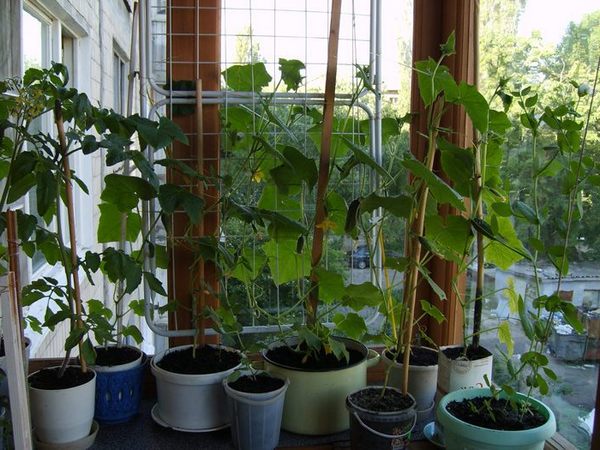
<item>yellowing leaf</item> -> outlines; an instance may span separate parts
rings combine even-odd
[[[500,342],[505,344],[507,348],[507,352],[509,357],[511,357],[514,351],[514,343],[510,329],[510,325],[508,321],[504,321],[500,323],[498,330],[498,338]]]
[[[518,313],[518,295],[515,288],[515,282],[513,277],[509,277],[507,280],[507,286],[505,289],[504,294],[508,301],[509,309],[512,315]]]

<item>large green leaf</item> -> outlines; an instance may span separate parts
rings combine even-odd
[[[443,217],[439,215],[426,216],[426,239],[434,251],[444,257],[458,263],[461,261],[464,254],[469,251],[473,236],[471,230],[470,222],[462,216],[449,216]]]
[[[297,240],[281,240],[277,242],[273,239],[263,244],[262,248],[268,259],[268,264],[273,281],[277,286],[288,282],[302,279],[310,274],[311,267],[310,256],[306,250],[300,254],[296,253]]]
[[[204,203],[203,199],[193,194],[186,189],[180,186],[172,184],[164,184],[159,187],[158,198],[161,207],[165,213],[170,214],[174,213],[177,209],[182,209],[186,212],[192,223],[196,224],[200,222],[203,213]]]
[[[260,92],[262,88],[268,86],[272,78],[266,70],[264,63],[260,62],[254,64],[236,65],[230,67],[222,72],[225,82],[228,88],[235,91],[250,91]]]
[[[344,285],[344,280],[341,274],[336,272],[327,270],[319,267],[314,270],[318,278],[318,282],[319,296],[320,300],[326,303],[331,303],[335,301],[338,301],[343,298],[346,292]]]
[[[332,319],[336,326],[336,329],[340,331],[350,338],[360,340],[367,331],[367,327],[364,319],[356,313],[351,312],[347,314],[336,313]]]
[[[139,263],[130,256],[121,250],[117,250],[109,246],[104,252],[102,268],[107,275],[110,281],[114,283],[118,281],[126,281],[125,293],[131,294],[140,284],[142,279],[142,269]]]
[[[343,299],[343,304],[350,307],[356,311],[359,311],[366,307],[377,307],[383,302],[383,294],[380,289],[379,289],[370,282],[368,281],[361,284],[351,284],[346,287],[346,293]]]
[[[156,197],[157,194],[155,188],[147,181],[139,177],[116,174],[110,174],[105,177],[105,187],[101,195],[101,199],[116,206],[119,211],[124,212],[128,212],[135,208],[140,200],[150,200]]]
[[[446,67],[442,65],[438,67],[437,62],[430,58],[424,61],[419,61],[415,63],[415,68],[417,75],[419,90],[421,98],[426,106],[430,106],[440,93],[444,91],[449,99],[457,98],[458,90],[456,83]]]
[[[124,213],[120,212],[116,205],[108,203],[101,203],[98,207],[100,211],[100,216],[97,234],[98,243],[119,242],[121,239],[121,219],[125,214],[126,226],[126,232],[123,240],[134,242],[139,236],[141,229],[141,217],[138,213],[130,212]]]
[[[300,61],[295,59],[289,60],[283,58],[279,58],[279,67],[281,74],[282,79],[286,86],[286,91],[297,91],[304,78],[299,71],[305,69],[305,65]]]
[[[474,85],[470,85],[463,81],[460,84],[458,88],[458,98],[454,101],[457,103],[463,105],[468,115],[476,129],[483,134],[487,133],[489,120],[489,106],[487,102]]]
[[[300,220],[302,217],[302,209],[299,201],[286,195],[281,194],[276,186],[272,184],[266,184],[264,187],[257,205],[259,209],[275,211],[293,220]]]
[[[497,230],[494,230],[494,239],[486,246],[485,253],[486,261],[495,265],[504,270],[506,270],[515,263],[523,259],[527,252],[517,235],[511,220],[506,217],[502,217],[494,215],[490,215],[490,217],[496,225]]]
[[[246,284],[250,284],[253,280],[257,278],[265,265],[267,258],[261,249],[247,248],[243,248],[237,264],[231,272],[230,276],[237,279]]]
[[[305,156],[302,152],[295,148],[287,145],[282,152],[285,163],[271,170],[270,173],[278,187],[283,193],[287,193],[290,186],[294,186],[299,187],[301,182],[305,182],[311,190],[316,183],[318,175],[316,164],[314,160]]]
[[[382,208],[397,217],[401,217],[408,218],[410,214],[413,202],[411,196],[400,194],[400,195],[384,197],[373,193],[360,200],[360,213],[370,213],[378,208]]]
[[[474,174],[474,167],[475,161],[472,149],[461,148],[452,144],[443,138],[438,138],[438,146],[441,151],[441,162],[444,172],[453,182],[456,190],[466,197],[471,197],[472,185]]]
[[[385,180],[389,180],[393,177],[380,165],[376,162],[374,158],[359,146],[350,140],[344,137],[341,142],[352,152],[352,157],[356,162],[358,164],[364,165],[372,169],[381,177]],[[343,171],[342,170],[343,174],[348,171]]]
[[[325,200],[325,205],[328,225],[327,229],[338,235],[344,235],[344,227],[348,210],[347,204],[342,196],[338,193],[334,191],[330,191]]]
[[[447,203],[464,212],[465,208],[462,196],[435,174],[429,170],[423,163],[414,159],[408,159],[403,161],[403,165],[411,171],[415,176],[424,180],[433,195],[439,203]]]

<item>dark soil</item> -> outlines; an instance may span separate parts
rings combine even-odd
[[[491,354],[488,350],[481,346],[476,349],[470,345],[467,347],[466,354],[463,346],[457,347],[453,347],[442,350],[444,354],[447,358],[451,360],[455,360],[461,357],[465,357],[471,361],[482,359],[491,355]]]
[[[354,365],[364,360],[364,356],[360,351],[352,349],[347,349],[350,355],[349,364],[344,357],[340,360],[332,353],[326,353],[323,348],[316,357],[311,355],[307,356],[306,352],[301,349],[297,352],[294,348],[287,346],[283,346],[268,350],[266,354],[268,359],[280,365],[308,371],[323,371],[339,369]]]
[[[94,377],[94,373],[90,371],[83,373],[79,367],[68,367],[62,377],[58,378],[59,368],[43,369],[29,377],[29,382],[31,386],[38,389],[49,390],[67,389],[82,385],[89,381]]]
[[[96,365],[108,367],[125,364],[132,362],[139,358],[140,354],[139,350],[129,347],[119,347],[111,346],[109,347],[96,347]]]
[[[464,400],[460,402],[454,401],[449,403],[446,408],[452,415],[461,420],[470,424],[490,429],[515,431],[535,428],[544,424],[548,420],[542,415],[533,409],[529,409],[523,414],[520,409],[514,409],[507,400],[501,399],[495,399],[488,397],[478,397],[468,400]],[[494,418],[490,415],[487,407],[483,401],[489,401]]]
[[[438,351],[424,347],[411,347],[411,353],[409,359],[409,364],[413,366],[430,366],[438,364]],[[404,354],[403,353],[399,353],[395,360],[399,363],[403,363]],[[386,355],[389,359],[393,360],[393,352],[389,351],[386,351]]]
[[[199,346],[196,350],[196,357],[193,358],[192,347],[171,352],[165,355],[157,364],[157,366],[170,372],[182,374],[207,374],[225,371],[238,365],[241,361],[241,357],[239,353],[207,345],[201,348]]]
[[[275,391],[281,388],[286,383],[279,378],[275,378],[265,374],[259,374],[254,376],[246,375],[239,377],[235,382],[228,383],[231,388],[238,391],[250,393],[265,393]]]
[[[384,412],[392,412],[401,411],[409,408],[415,403],[410,397],[405,395],[398,391],[390,389],[386,389],[382,396],[382,388],[365,388],[348,396],[352,404],[371,411]]]

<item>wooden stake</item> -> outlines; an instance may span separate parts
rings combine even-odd
[[[313,236],[311,259],[311,273],[310,277],[311,283],[307,312],[307,325],[315,325],[317,320],[317,310],[319,301],[318,284],[318,277],[315,271],[322,257],[326,215],[325,208],[325,200],[329,179],[331,151],[331,139],[333,131],[333,117],[335,102],[335,91],[337,71],[337,61],[341,8],[341,0],[332,0],[332,6],[328,52],[323,118],[323,124],[321,140],[321,148],[316,198],[315,222]]]
[[[14,275],[17,310],[19,321],[19,330],[22,344],[24,345],[23,315],[22,310],[20,275],[19,251],[18,244],[18,230],[16,212],[10,209],[6,211],[7,227],[7,239],[9,263],[9,271],[13,272]]]
[[[67,146],[62,113],[62,106],[60,101],[56,99],[54,110],[55,123],[56,125],[62,157],[63,169],[65,180],[66,203],[69,232],[69,240],[71,251],[71,262],[72,266],[70,275],[72,280],[73,293],[73,297],[77,319],[76,323],[78,328],[83,328],[82,315],[82,305],[78,269],[77,247],[74,210],[73,192],[71,174],[69,160],[67,152]],[[87,372],[87,364],[83,356],[81,338],[78,344],[79,350],[81,368],[84,373]]]
[[[198,270],[193,279],[193,291],[198,292],[198,296],[196,316],[196,331],[194,352],[196,346],[203,347],[206,343],[205,326],[203,314],[206,303],[204,281],[205,283],[205,265],[204,258],[200,257],[198,264]],[[202,79],[197,79],[196,84],[196,136],[197,152],[196,156],[197,160],[197,170],[200,175],[204,175],[204,158],[203,135]],[[199,197],[204,198],[204,189],[203,180],[200,179],[196,181],[196,189]],[[200,222],[196,228],[196,236],[200,237],[204,235],[204,218],[201,218]]]
[[[8,282],[8,295],[1,295],[2,311],[2,324],[4,335],[4,341],[6,357],[6,374],[8,382],[10,401],[10,407],[15,448],[28,450],[33,448],[32,443],[30,419],[30,412],[28,400],[27,384],[24,371],[23,352],[23,343],[21,335],[21,324],[18,311],[19,307],[17,295],[15,276],[14,272],[9,272],[7,276]]]

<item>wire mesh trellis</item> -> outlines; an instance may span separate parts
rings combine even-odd
[[[178,1],[150,0],[142,3],[140,28],[142,35],[142,88],[151,100],[150,117],[159,114],[171,115],[179,108],[194,108],[196,102],[193,84],[175,83],[178,71],[182,66],[194,67],[193,79],[198,79],[204,68],[217,66],[220,72],[234,65],[262,62],[273,78],[265,89],[274,108],[299,107],[305,113],[322,105],[326,64],[330,3],[317,0],[294,1],[289,0],[223,0],[212,5],[199,0]],[[365,129],[361,124],[368,120],[370,150],[377,160],[381,160],[379,75],[378,22],[381,7],[379,0],[343,2],[338,61],[338,84],[336,90],[336,105],[347,105],[352,102],[357,66],[367,67],[376,95],[365,95],[354,103],[348,125],[343,132],[352,139],[364,139]],[[280,314],[297,301],[295,289],[288,285],[277,285],[268,280],[252,284],[252,292],[245,291],[240,293],[254,298],[256,303],[249,302],[244,321],[246,332],[269,331],[279,328],[269,318],[269,314],[257,315],[252,307],[260,302],[262,311]],[[227,124],[235,107],[252,112],[259,110],[261,99],[254,92],[232,92],[221,85],[218,89],[202,91],[202,105],[220,105],[221,123]],[[360,282],[376,273],[369,270],[353,270],[352,244],[340,237],[328,242],[325,264],[345,265],[349,281]],[[296,59],[304,63],[302,87],[295,93],[277,89],[281,81],[279,69],[279,58]],[[192,335],[194,331],[186,329],[165,330],[156,326],[155,310],[167,301],[146,288],[147,314],[150,327],[159,334],[174,336]],[[220,173],[223,177],[240,165],[240,157],[228,151],[232,140],[223,126],[220,132],[220,149],[218,153]],[[348,181],[345,190],[349,199],[359,197],[362,186],[378,182],[370,172],[363,171]],[[261,185],[251,178],[236,179],[236,194],[241,198],[260,197]],[[248,239],[248,231],[225,223],[218,231],[219,239],[227,243]],[[211,38],[220,40],[220,55],[209,61],[204,55],[203,43]],[[221,29],[211,34],[202,31],[201,21],[208,15],[220,17]],[[178,283],[174,273],[152,267],[153,262],[149,259],[147,268],[156,272],[158,277],[171,285]],[[222,297],[239,293],[241,283],[226,281],[222,284]],[[166,245],[166,230],[158,228],[151,237],[158,245]],[[274,127],[265,131],[266,139],[273,141],[280,139],[281,130]],[[193,59],[181,58],[180,46],[193,46]],[[307,129],[300,129],[298,139],[303,139],[305,148],[312,146]],[[156,219],[152,205],[146,212],[145,223],[152,223]],[[172,17],[184,14],[187,18],[174,26]],[[257,243],[261,236],[252,235]],[[196,136],[191,132],[188,137],[193,140]],[[257,131],[253,122],[253,134]]]

